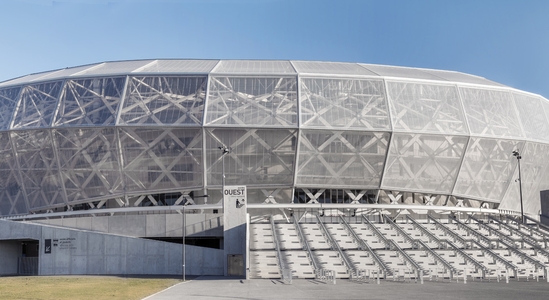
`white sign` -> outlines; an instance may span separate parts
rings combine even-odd
[[[236,205],[237,209],[243,206],[247,203],[247,195],[246,186],[224,186],[223,191],[223,196],[224,200],[223,202],[228,204],[229,205]]]

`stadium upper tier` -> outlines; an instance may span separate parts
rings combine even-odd
[[[540,208],[539,192],[549,187],[549,101],[541,96],[514,89],[480,77],[457,72],[353,63],[297,61],[222,60],[139,60],[101,63],[28,75],[0,83],[0,173],[0,214],[9,215],[93,202],[110,201],[122,206],[160,205],[158,194],[181,193],[176,202],[162,200],[164,205],[189,200],[191,191],[206,191],[211,198],[220,190],[223,166],[219,146],[227,146],[231,151],[225,158],[226,184],[246,184],[251,203],[333,202],[346,201],[360,203],[372,195],[398,201],[397,193],[416,193],[426,196],[426,202],[444,199],[485,201],[503,209],[518,210],[519,194],[517,159],[511,154],[515,149],[521,153],[522,180],[526,212],[537,214]]]

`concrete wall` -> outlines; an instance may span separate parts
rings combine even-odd
[[[182,274],[182,246],[183,245],[124,236],[34,224],[0,220],[0,240],[33,239],[40,241],[39,275],[102,274],[132,275],[143,274]],[[222,250],[199,247],[186,246],[187,275],[223,275]],[[48,238],[52,243],[51,253],[45,253],[45,242]],[[12,252],[8,249],[0,248],[0,258]]]
[[[17,274],[18,263],[18,259],[21,255],[21,242],[17,241],[0,241],[0,275],[13,275]]]
[[[145,215],[122,215],[91,217],[83,217],[43,220],[37,220],[32,222],[41,224],[45,224],[92,231],[138,237],[182,237],[182,232],[183,216],[179,214],[147,214]],[[215,237],[223,237],[223,223],[223,214],[187,214],[185,215],[186,221],[186,236]]]
[[[247,252],[246,249],[247,227],[247,212],[246,203],[238,204],[238,198],[245,199],[245,196],[237,196],[225,195],[223,200],[224,208],[223,220],[224,226],[224,238],[223,242],[224,246],[224,276],[232,275],[229,273],[244,275],[245,277],[246,271]],[[233,267],[233,270],[228,270],[229,257],[234,255],[241,256],[242,260],[240,261],[241,265]],[[225,192],[232,191],[238,194],[241,190],[245,195],[246,191],[246,187],[242,186],[225,186]]]

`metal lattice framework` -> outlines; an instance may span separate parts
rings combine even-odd
[[[226,184],[244,184],[248,186],[248,199],[251,204],[278,205],[335,203],[345,205],[411,205],[518,209],[517,161],[510,152],[517,149],[523,156],[523,184],[526,212],[535,213],[539,210],[539,190],[549,189],[549,101],[543,97],[503,86],[480,77],[455,72],[347,63],[290,61],[145,60],[104,63],[30,75],[0,83],[0,193],[0,215],[12,215],[43,211],[218,203],[221,198],[222,173],[225,168]],[[219,150],[220,145],[230,149],[223,164]]]

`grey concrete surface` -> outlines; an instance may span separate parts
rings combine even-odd
[[[108,216],[90,217],[68,218],[30,221],[33,223],[42,224],[107,233],[138,237],[182,237],[183,216],[179,214],[153,214],[151,215],[122,215]],[[192,214],[188,213],[185,217],[186,221],[186,236],[212,237],[211,236],[219,237],[223,236],[223,214]]]
[[[499,300],[512,299],[527,299],[532,300],[549,298],[549,283],[540,281],[513,281],[509,283],[492,281],[474,282],[470,281],[466,284],[453,282],[427,281],[422,285],[418,283],[383,281],[379,285],[374,283],[359,283],[346,280],[339,280],[336,285],[322,283],[313,280],[295,279],[292,285],[284,284],[278,280],[258,279],[245,280],[216,277],[204,276],[174,286],[144,299],[149,300],[187,299],[198,300],[241,299],[256,300],[279,299],[297,299],[302,300],[313,299],[317,300],[324,299],[462,299],[495,299]]]
[[[18,258],[21,251],[20,246],[21,248],[21,242],[15,241],[0,241],[0,275],[6,275],[17,274],[18,264]]]
[[[96,232],[92,232],[75,229],[62,228],[46,225],[0,220],[0,274],[12,274],[17,272],[17,259],[21,255],[20,244],[13,241],[32,239],[38,241],[40,245],[38,275],[65,275],[86,274],[91,275],[146,274],[150,275],[171,274],[182,274],[182,245],[164,242]],[[186,275],[223,275],[223,250],[186,245]],[[51,251],[46,254],[45,247],[45,240],[50,240],[52,244]]]

